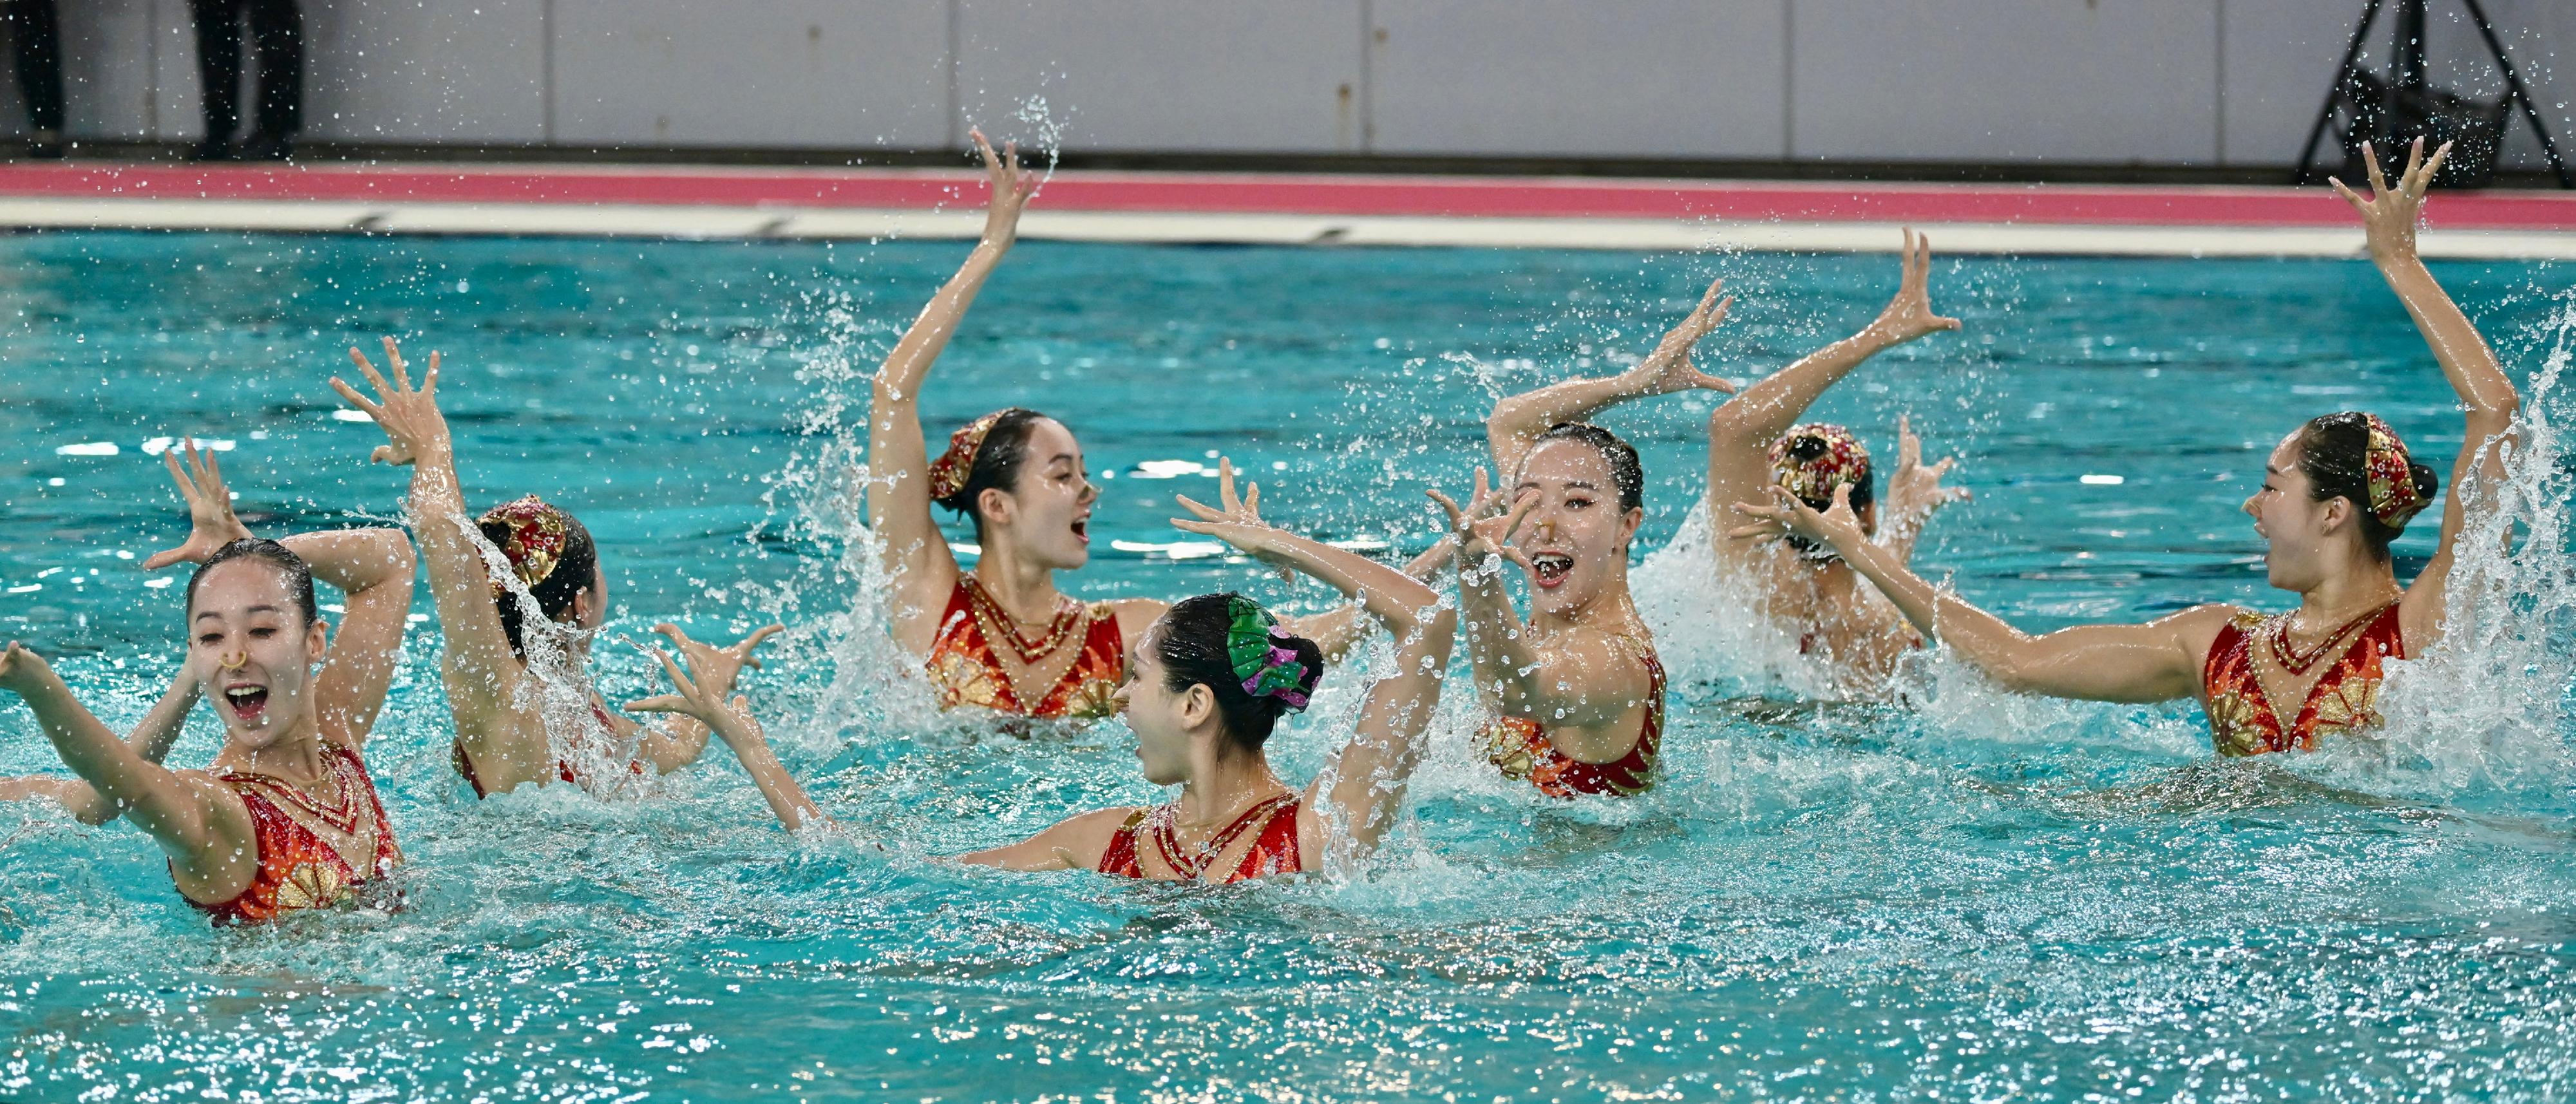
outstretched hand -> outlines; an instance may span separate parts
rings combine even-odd
[[[1957,457],[1945,457],[1928,466],[1922,463],[1922,442],[1910,429],[1910,415],[1901,415],[1899,430],[1899,463],[1890,478],[1887,511],[1888,517],[1907,523],[1919,522],[1944,505],[1968,499],[1971,495],[1967,489],[1941,486],[1941,481],[1954,465]]]
[[[1699,305],[1680,323],[1667,333],[1652,352],[1626,373],[1635,384],[1639,394],[1659,395],[1699,389],[1731,393],[1737,389],[1730,381],[1698,371],[1690,359],[1695,345],[1722,324],[1732,303],[1732,296],[1721,299],[1723,279],[1711,283]]]
[[[986,226],[981,237],[985,243],[1006,247],[1015,242],[1019,217],[1040,183],[1040,175],[1020,167],[1016,142],[1009,142],[998,155],[980,130],[970,130],[970,136],[987,172],[989,191]]]
[[[657,660],[663,667],[674,688],[674,692],[629,702],[623,707],[627,712],[678,714],[692,717],[721,733],[720,718],[727,705],[724,696],[696,680],[670,655],[659,648],[640,642],[632,642],[634,647]]]
[[[1905,227],[1903,231],[1902,272],[1899,291],[1869,328],[1870,332],[1885,340],[1890,345],[1903,343],[1937,332],[1958,330],[1961,324],[1958,319],[1935,314],[1929,301],[1928,278],[1931,264],[1927,237]]]
[[[2425,158],[2422,137],[2416,138],[2411,145],[2408,163],[2396,189],[2389,189],[2372,145],[2366,142],[2363,147],[2365,165],[2374,194],[2367,201],[2336,178],[2329,177],[2330,185],[2362,216],[2371,255],[2378,261],[2413,259],[2416,254],[2416,234],[2426,191],[2453,146],[2447,142]]]
[[[743,668],[761,669],[761,662],[751,654],[761,643],[783,630],[783,625],[771,624],[758,629],[734,645],[720,648],[691,639],[674,624],[664,623],[655,625],[655,631],[669,638],[675,649],[695,674],[697,683],[709,698],[720,699],[732,692]]]
[[[1186,496],[1176,495],[1176,502],[1194,517],[1171,519],[1171,524],[1183,531],[1213,537],[1274,566],[1289,566],[1276,556],[1276,538],[1281,531],[1263,520],[1258,513],[1259,484],[1248,484],[1238,495],[1235,472],[1229,458],[1219,458],[1219,507],[1212,508]]]
[[[201,451],[192,437],[183,442],[188,459],[183,467],[180,457],[181,446],[166,448],[162,454],[189,510],[193,530],[180,546],[154,554],[144,561],[143,570],[155,570],[178,563],[203,563],[226,544],[252,535],[238,519],[215,457],[210,451]]]
[[[1753,521],[1729,530],[1728,536],[1741,539],[1777,539],[1793,534],[1830,547],[1839,547],[1842,541],[1857,542],[1866,539],[1859,520],[1849,503],[1851,484],[1836,485],[1834,500],[1829,510],[1820,512],[1796,497],[1788,489],[1774,485],[1768,488],[1772,501],[1769,505],[1738,502],[1731,507],[1736,513]]]
[[[354,345],[349,351],[352,359],[373,386],[381,400],[373,400],[336,376],[328,382],[343,399],[366,414],[387,433],[389,443],[373,449],[370,459],[375,462],[399,466],[411,465],[424,457],[445,458],[451,450],[449,431],[434,399],[441,357],[433,350],[420,387],[414,390],[395,340],[388,336],[382,340],[392,378],[391,384]]]
[[[1462,568],[1477,568],[1498,554],[1526,570],[1531,566],[1527,555],[1511,544],[1511,538],[1540,498],[1535,494],[1517,496],[1517,501],[1504,499],[1502,491],[1491,487],[1488,470],[1479,467],[1469,504],[1464,508],[1435,488],[1426,492],[1444,511],[1452,535],[1458,540],[1458,559]]]

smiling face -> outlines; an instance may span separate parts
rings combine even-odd
[[[1157,657],[1155,644],[1164,628],[1160,620],[1132,643],[1126,665],[1126,678],[1113,697],[1123,718],[1138,737],[1137,755],[1146,780],[1161,787],[1185,782],[1190,774],[1190,752],[1195,738],[1215,709],[1214,696],[1203,686],[1194,685],[1178,692],[1167,688],[1165,667]]]
[[[1622,510],[1610,461],[1594,446],[1577,440],[1550,440],[1528,453],[1515,489],[1516,499],[1535,495],[1537,499],[1512,541],[1530,560],[1534,607],[1555,616],[1568,616],[1584,608],[1614,588],[1623,588],[1628,549],[1642,518],[1642,509]]]
[[[1080,446],[1069,429],[1051,418],[1037,418],[1030,424],[1016,486],[1009,491],[988,487],[979,499],[987,542],[1007,542],[1021,558],[1051,570],[1073,570],[1087,564],[1089,551],[1088,523],[1099,491],[1089,482]]]
[[[2304,593],[2322,584],[2329,570],[2327,550],[2337,542],[2349,542],[2352,514],[2350,501],[2340,497],[2321,502],[2312,498],[2313,484],[2299,466],[2298,433],[2285,437],[2267,457],[2264,484],[2242,505],[2245,512],[2254,519],[2256,532],[2266,540],[2265,564],[2268,582],[2274,587]]]
[[[325,656],[327,626],[318,620],[307,623],[286,574],[275,566],[249,558],[218,563],[203,575],[189,611],[189,665],[226,728],[228,741],[254,751],[274,745],[308,715],[312,666]]]

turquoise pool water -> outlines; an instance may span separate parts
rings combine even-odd
[[[345,346],[387,331],[447,355],[443,392],[477,504],[536,491],[575,510],[602,540],[620,630],[677,617],[709,634],[781,615],[799,628],[751,687],[788,761],[852,838],[787,838],[721,748],[644,800],[608,805],[559,789],[475,803],[450,771],[432,623],[417,632],[370,756],[409,859],[400,913],[305,916],[271,930],[214,932],[178,899],[139,832],[85,829],[49,807],[0,806],[0,1097],[35,1100],[635,1100],[2564,1099],[2576,1086],[2576,917],[2563,466],[2550,445],[2535,470],[2534,550],[2487,568],[2511,590],[2491,642],[2417,680],[2388,752],[2245,764],[2211,762],[2195,709],[2069,706],[2003,698],[1935,662],[1909,673],[1909,706],[1810,703],[1765,664],[1679,550],[1642,567],[1678,677],[1664,786],[1617,813],[1544,807],[1473,770],[1454,724],[1416,784],[1412,824],[1355,876],[1220,890],[959,870],[929,857],[1001,841],[1099,803],[1149,801],[1118,724],[1021,740],[932,723],[876,677],[890,660],[866,629],[832,493],[877,357],[962,253],[951,243],[847,247],[69,233],[0,239],[0,634],[33,640],[114,723],[138,718],[178,655],[178,589],[151,589],[134,562],[183,535],[184,515],[144,440],[189,432],[218,440],[245,517],[263,533],[395,516],[402,474],[364,464],[377,430],[332,416]],[[1734,277],[1739,309],[1702,358],[1743,377],[1864,323],[1894,285],[1892,258],[1471,251],[1196,249],[1026,243],[996,278],[926,393],[934,433],[1006,401],[1062,416],[1106,478],[1087,593],[1180,595],[1229,585],[1305,602],[1250,565],[1107,544],[1170,545],[1168,494],[1210,486],[1185,468],[1221,450],[1261,477],[1273,515],[1338,539],[1428,540],[1422,487],[1464,483],[1493,394],[1642,350],[1717,271]],[[2270,605],[2242,500],[2270,443],[2307,415],[2356,406],[2381,412],[2446,471],[2460,430],[2438,373],[2376,274],[2354,262],[1942,260],[1934,300],[1968,325],[1868,366],[1819,407],[1885,453],[1904,410],[1978,497],[1939,518],[1919,558],[2026,627],[2141,616],[2218,598]],[[2548,267],[2480,263],[2437,270],[2522,376],[2546,380],[2571,279]],[[1679,397],[1610,416],[1647,454],[1651,548],[1691,528],[1705,407]],[[1277,745],[1285,774],[1305,778],[1347,720],[1350,676]],[[0,773],[60,770],[26,712],[0,708]],[[640,664],[602,657],[612,701],[649,685]],[[173,761],[202,764],[218,735],[201,717]],[[2399,547],[2411,572],[2430,525]]]

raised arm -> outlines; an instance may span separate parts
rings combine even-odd
[[[1995,681],[2014,691],[2059,697],[2120,702],[2152,702],[2197,695],[2202,657],[2234,608],[2221,605],[2203,605],[2141,625],[2085,625],[2034,637],[1914,574],[1894,549],[1870,542],[1848,504],[1849,486],[1842,486],[1831,511],[1820,514],[1781,488],[1773,487],[1770,504],[1736,503],[1735,511],[1754,521],[1731,531],[1738,539],[1765,540],[1789,531],[1826,544],[1885,594],[1927,640],[1937,637]]]
[[[518,693],[526,672],[510,646],[491,594],[492,567],[485,560],[486,543],[468,513],[456,469],[451,436],[435,399],[441,357],[433,351],[420,387],[414,390],[395,341],[384,339],[390,382],[354,347],[349,354],[381,399],[371,399],[336,376],[329,383],[348,403],[368,414],[387,434],[388,443],[373,449],[371,460],[413,469],[405,510],[419,548],[443,635],[442,678],[460,740],[488,779],[498,781],[482,764],[506,756],[546,758],[544,748],[521,748],[502,738],[520,731]],[[548,763],[518,763],[523,773],[552,769]]]
[[[1929,241],[1906,229],[1900,289],[1876,319],[1858,333],[1819,350],[1748,387],[1712,412],[1710,424],[1708,492],[1713,515],[1725,503],[1761,499],[1771,481],[1767,452],[1774,441],[1800,421],[1812,404],[1844,376],[1877,353],[1930,334],[1959,328],[1959,320],[1934,314],[1928,299]]]
[[[1723,280],[1713,282],[1696,308],[1661,340],[1657,348],[1633,367],[1613,377],[1568,380],[1499,401],[1487,421],[1489,445],[1496,472],[1513,473],[1539,436],[1556,424],[1586,420],[1599,411],[1635,398],[1693,390],[1734,391],[1731,382],[1698,371],[1691,362],[1692,348],[1723,321],[1732,299],[1720,299]]]
[[[2411,148],[2408,165],[2395,191],[2388,188],[2372,149],[2364,148],[2374,196],[2366,201],[2336,180],[2333,187],[2362,215],[2372,260],[2408,311],[2460,401],[2465,417],[2465,437],[2450,476],[2436,552],[2404,595],[2400,616],[2411,649],[2428,646],[2441,637],[2448,574],[2454,561],[2457,541],[2469,519],[2469,487],[2473,480],[2487,496],[2474,504],[2491,510],[2504,477],[2504,454],[2512,444],[2520,399],[2516,389],[2481,334],[2436,281],[2417,253],[2416,236],[2425,191],[2451,148],[2447,143],[2426,159],[2420,137]]]
[[[728,704],[660,648],[638,646],[661,663],[672,682],[675,692],[629,703],[624,708],[630,712],[681,714],[695,719],[709,728],[732,749],[782,825],[790,832],[799,832],[810,826],[833,824],[805,794],[771,749],[762,730],[750,714],[747,699],[737,694]],[[663,626],[687,656],[714,650],[696,644],[674,627]]]
[[[397,661],[411,603],[414,559],[409,541],[396,529],[327,530],[287,536],[279,542],[304,560],[318,580],[344,592],[343,616],[315,686],[322,734],[353,747],[361,747],[385,699]],[[193,530],[181,545],[146,558],[145,569],[153,570],[179,563],[201,563],[225,544],[253,536],[238,519],[216,457],[188,439],[162,456],[189,509]]]
[[[155,840],[187,883],[201,887],[245,884],[257,857],[248,810],[235,797],[197,772],[174,772],[144,758],[137,748],[120,739],[85,708],[43,660],[14,641],[0,655],[0,687],[24,699],[65,765],[114,810],[131,820]]]
[[[1339,664],[1365,638],[1374,623],[1362,603],[1350,602],[1322,612],[1284,620],[1291,631],[1316,642],[1328,663]],[[1444,537],[1406,563],[1402,573],[1426,584],[1433,582],[1454,557],[1454,540]]]
[[[1257,487],[1238,497],[1230,462],[1220,461],[1220,508],[1210,508],[1182,496],[1178,501],[1194,517],[1172,521],[1177,528],[1218,538],[1256,558],[1301,572],[1358,599],[1365,610],[1388,628],[1396,643],[1395,669],[1372,685],[1351,740],[1336,755],[1333,767],[1318,777],[1306,797],[1310,808],[1321,798],[1335,808],[1341,841],[1360,853],[1373,849],[1395,822],[1409,778],[1422,758],[1424,741],[1456,634],[1456,618],[1430,586],[1404,571],[1266,524],[1257,515]],[[1317,793],[1330,780],[1330,792]]]
[[[897,613],[897,642],[917,653],[927,651],[957,574],[956,562],[932,515],[928,468],[930,459],[918,413],[920,387],[986,281],[1014,243],[1020,214],[1038,184],[1038,176],[1019,168],[1015,143],[998,156],[978,130],[971,135],[986,167],[989,190],[986,225],[981,238],[956,274],[938,291],[890,353],[874,380],[869,421],[867,519],[882,547]]]
[[[148,763],[161,764],[183,731],[185,719],[201,696],[202,684],[184,664],[175,672],[171,683],[144,719],[125,735],[124,742]],[[116,818],[119,810],[91,784],[76,777],[29,776],[0,780],[0,800],[24,800],[47,797],[59,803],[85,824],[100,825]]]

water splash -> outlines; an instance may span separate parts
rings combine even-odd
[[[2394,664],[2382,696],[2388,768],[2442,794],[2482,785],[2509,790],[2562,787],[2576,774],[2576,750],[2568,746],[2572,691],[2576,693],[2576,558],[2571,558],[2570,503],[2576,499],[2576,468],[2572,468],[2565,428],[2576,420],[2576,399],[2565,390],[2571,355],[2576,355],[2576,293],[2568,293],[2531,339],[2548,350],[2527,391],[2501,481],[2491,487],[2473,479],[2463,489],[2471,505],[2448,584],[2444,639],[2418,660]]]

